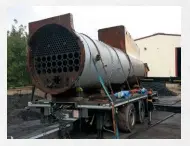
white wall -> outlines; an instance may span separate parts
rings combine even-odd
[[[126,48],[126,52],[138,59],[140,59],[140,50],[138,46],[137,47],[136,43],[129,33],[128,31],[126,34],[125,40],[127,41],[125,42]]]
[[[176,47],[180,47],[180,36],[159,35],[158,35],[138,40],[136,42],[140,49],[140,61],[141,59],[144,63],[148,63],[148,64],[150,71],[148,72],[148,76],[151,77],[164,77],[175,76],[175,49]],[[147,50],[144,50],[144,48],[147,48]]]

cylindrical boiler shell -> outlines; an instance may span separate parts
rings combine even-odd
[[[76,85],[77,87],[79,84],[83,87],[87,87],[100,86],[100,83],[98,79],[98,73],[104,80],[107,86],[108,82],[107,81],[108,80],[113,84],[119,84],[124,83],[127,77],[131,77],[134,75],[140,77],[144,76],[144,66],[143,62],[140,61],[133,57],[128,54],[128,55],[130,59],[131,63],[130,63],[128,58],[124,52],[116,48],[109,46],[106,44],[102,42],[90,39],[88,36],[82,34],[78,34],[84,45],[85,53],[85,63],[83,71]],[[95,61],[95,57],[99,54],[102,60],[96,61],[94,66],[93,58]],[[98,72],[97,74],[97,72],[95,68],[95,64],[97,66]]]

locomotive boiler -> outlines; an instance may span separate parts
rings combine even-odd
[[[28,54],[28,69],[35,86],[45,92],[54,95],[60,94],[77,87],[88,88],[86,89],[95,88],[101,88],[101,84],[99,83],[98,76],[102,77],[106,86],[110,85],[121,85],[127,82],[131,85],[136,83],[138,78],[145,77],[145,70],[144,63],[139,60],[139,51],[136,45],[132,39],[129,41],[129,36],[124,27],[120,26],[102,29],[98,31],[99,40],[93,40],[88,35],[76,32],[74,29],[72,16],[71,14],[67,14],[29,23],[29,31]]]

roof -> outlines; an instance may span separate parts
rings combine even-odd
[[[174,34],[160,33],[157,33],[147,36],[139,38],[134,40],[135,41],[147,38],[152,37],[158,35],[162,35],[175,36],[181,36],[181,34]]]

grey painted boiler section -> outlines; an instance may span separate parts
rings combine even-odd
[[[140,77],[144,76],[145,74],[144,63],[139,60],[133,57],[128,54],[133,66],[133,69],[131,66],[131,72],[130,69],[130,64],[128,59],[125,53],[122,51],[116,48],[111,47],[104,43],[103,42],[91,40],[88,36],[81,34],[77,34],[83,43],[84,44],[85,54],[85,63],[83,71],[79,79],[76,83],[75,85],[77,86],[86,87],[99,87],[100,83],[98,79],[97,71],[96,70],[92,59],[95,59],[96,55],[98,55],[98,49],[100,53],[100,55],[105,66],[106,66],[104,71],[103,66],[103,65],[101,61],[100,60],[96,62],[96,65],[101,77],[103,78],[106,85],[108,85],[107,78],[108,77],[111,83],[124,83],[124,82],[129,74],[129,78],[130,77],[134,75]],[[121,65],[123,66],[123,71],[121,66]],[[125,75],[123,72],[124,69]],[[107,71],[107,76],[106,74]]]

